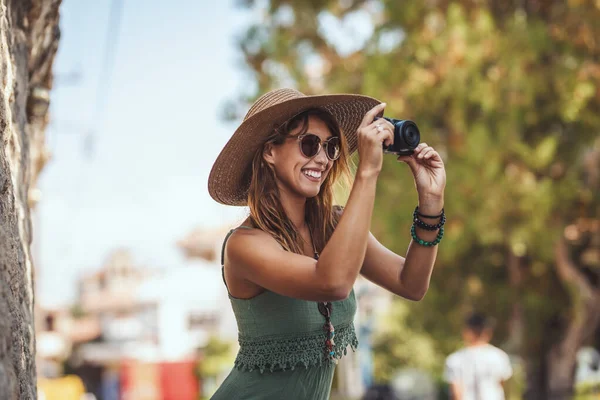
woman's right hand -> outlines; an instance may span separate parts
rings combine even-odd
[[[358,149],[359,157],[359,163],[357,171],[357,175],[363,175],[371,177],[378,175],[382,168],[383,154],[383,145],[387,145],[393,144],[394,136],[394,126],[388,121],[382,118],[375,120],[375,117],[385,110],[386,103],[380,103],[365,114],[363,119],[357,130]]]

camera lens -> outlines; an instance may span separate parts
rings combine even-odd
[[[413,121],[407,120],[400,120],[391,118],[383,117],[386,120],[390,122],[394,125],[394,144],[387,146],[383,145],[384,152],[389,154],[404,155],[409,155],[413,154],[414,150],[420,143],[420,133],[418,127]],[[377,116],[374,120],[378,120]]]
[[[420,133],[415,123],[407,120],[403,122],[400,133],[403,140],[407,147],[413,149],[417,147],[420,141]]]

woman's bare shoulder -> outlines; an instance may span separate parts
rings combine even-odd
[[[229,239],[226,248],[226,252],[228,258],[239,259],[240,255],[243,259],[245,255],[252,255],[252,253],[259,251],[280,250],[282,249],[278,242],[268,233],[260,229],[254,227],[245,220],[234,232]]]

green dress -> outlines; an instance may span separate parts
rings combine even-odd
[[[336,364],[328,358],[325,345],[326,335],[324,328],[325,318],[319,311],[317,302],[296,299],[280,295],[270,291],[266,291],[250,299],[239,299],[228,295],[238,324],[238,339],[240,347],[233,369],[213,396],[211,400],[328,400]],[[352,290],[350,294],[345,300],[333,302],[331,321],[335,328],[334,346],[335,358],[339,359],[346,354],[349,345],[354,351],[358,344],[353,323],[356,306],[355,294]],[[228,238],[235,230],[231,230],[226,238],[223,249]]]

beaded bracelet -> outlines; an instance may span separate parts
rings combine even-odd
[[[414,223],[411,227],[411,235],[414,241],[418,243],[420,245],[427,247],[431,247],[435,246],[440,243],[443,237],[444,233],[444,228],[442,227],[440,228],[438,233],[434,241],[426,241],[419,238],[416,233],[415,225]]]
[[[423,214],[418,211],[418,206],[416,206],[415,211],[415,213],[424,218],[427,218],[434,219],[442,217],[444,214],[444,208],[442,208],[442,210],[440,214],[439,215],[431,216]]]
[[[421,220],[418,216],[423,214],[418,213],[418,206],[414,209],[413,216],[413,221],[416,226],[425,230],[434,231],[439,229],[443,227],[446,221],[446,217],[444,211],[445,210],[442,210],[442,214],[440,214],[441,219],[439,223],[434,225],[435,224],[429,224]]]

